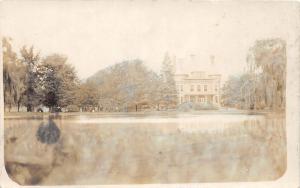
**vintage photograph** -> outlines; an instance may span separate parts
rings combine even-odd
[[[4,160],[6,173],[12,181],[20,185],[81,185],[130,184],[163,184],[277,181],[287,170],[286,96],[289,36],[293,27],[289,22],[289,4],[265,2],[260,3],[216,2],[186,2],[172,1],[165,3],[154,1],[135,2],[73,1],[27,1],[21,2],[14,1],[1,3],[1,32],[3,67],[4,133]]]

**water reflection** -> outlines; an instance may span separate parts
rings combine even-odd
[[[200,182],[247,181],[258,181],[273,180],[279,177],[284,173],[286,166],[286,151],[285,118],[278,115],[219,115],[187,115],[172,117],[148,117],[138,118],[126,117],[112,118],[108,116],[101,118],[94,116],[86,116],[59,117],[53,119],[60,131],[60,137],[56,143],[50,145],[39,142],[35,136],[41,122],[47,123],[47,119],[11,118],[5,120],[5,156],[6,168],[11,178],[23,185],[36,184],[50,185],[61,184],[102,184],[149,183],[177,183]]]
[[[60,131],[53,120],[51,119],[53,118],[49,118],[48,122],[46,124],[42,123],[40,124],[36,134],[37,140],[43,143],[49,144],[53,144],[57,142],[60,136]]]

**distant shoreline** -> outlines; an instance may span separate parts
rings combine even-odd
[[[82,115],[103,116],[103,117],[110,116],[114,116],[118,117],[127,116],[137,117],[142,116],[162,116],[162,117],[166,116],[187,115],[214,115],[218,114],[239,115],[276,115],[285,116],[285,112],[283,111],[278,111],[256,110],[202,110],[200,111],[189,111],[185,112],[177,111],[155,111],[133,112],[62,112],[56,113],[44,112],[5,112],[4,115],[4,119],[17,117],[24,116],[28,117],[29,116],[41,117],[46,116],[75,116]]]

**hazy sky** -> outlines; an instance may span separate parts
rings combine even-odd
[[[161,63],[166,52],[179,58],[183,58],[183,62],[177,68],[182,72],[187,72],[193,70],[205,70],[209,64],[211,55],[215,56],[215,67],[216,73],[221,73],[224,79],[230,74],[241,73],[246,63],[247,50],[254,44],[255,40],[276,37],[287,39],[293,27],[291,17],[288,13],[289,9],[292,5],[285,3],[274,3],[269,2],[263,3],[226,3],[210,2],[212,3],[181,1],[164,2],[156,1],[116,1],[112,2],[96,1],[86,1],[60,2],[56,1],[34,2],[27,1],[22,3],[10,2],[2,2],[1,11],[1,31],[3,35],[12,37],[16,48],[25,44],[29,45],[33,44],[44,55],[52,53],[60,53],[68,56],[68,62],[74,65],[80,78],[86,78],[99,70],[122,60],[138,58],[144,60],[147,65],[155,71],[159,71]],[[191,53],[195,57],[193,62],[189,60]]]

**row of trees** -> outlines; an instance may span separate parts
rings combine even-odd
[[[53,54],[43,57],[31,47],[23,46],[18,53],[14,52],[9,38],[2,38],[3,50],[3,67],[4,97],[5,107],[9,111],[15,106],[19,112],[21,106],[25,106],[28,112],[35,111],[37,107],[47,106],[51,111],[64,108],[70,111],[79,111],[79,109],[86,111],[96,110],[97,111],[122,111],[137,110],[142,106],[154,107],[159,110],[161,105],[168,108],[175,106],[177,100],[175,84],[172,75],[174,72],[174,68],[169,56],[167,54],[162,64],[162,70],[160,75],[148,69],[141,60],[125,61],[114,65],[100,71],[88,79],[84,82],[80,82],[75,71],[74,67],[67,63],[67,57],[59,54]]]
[[[268,40],[263,40],[257,41],[253,47],[249,49],[249,53],[247,59],[247,68],[244,74],[237,76],[231,76],[225,84],[223,88],[223,93],[222,97],[224,106],[236,107],[243,109],[257,109],[280,110],[284,110],[286,98],[285,94],[286,90],[286,45],[284,41],[280,39],[270,39]]]
[[[37,107],[46,106],[52,111],[56,109],[66,109],[70,111],[93,111],[137,111],[143,107],[155,109],[159,110],[163,108],[172,108],[176,107],[177,99],[177,93],[173,76],[175,69],[170,57],[166,54],[163,60],[160,75],[148,69],[141,60],[124,61],[111,66],[98,72],[84,82],[80,82],[75,71],[74,67],[67,63],[67,57],[59,54],[53,54],[43,57],[32,47],[23,46],[18,53],[13,50],[10,38],[3,38],[2,42],[3,46],[3,65],[4,99],[6,109],[9,111],[15,106],[19,112],[21,107],[25,106],[27,111],[35,111]],[[222,91],[222,102],[223,106],[233,107],[243,109],[261,109],[280,110],[285,109],[286,67],[286,46],[285,42],[279,39],[264,40],[257,41],[254,46],[250,48],[247,60],[247,68],[244,74],[237,76],[231,76],[225,84]]]
[[[89,90],[98,92],[82,93],[80,98],[91,99],[83,102],[88,106],[97,107],[97,109],[107,111],[137,111],[143,107],[159,110],[163,107],[166,108],[175,108],[177,101],[177,97],[175,83],[171,75],[174,74],[173,70],[173,66],[168,55],[166,55],[162,65],[162,70],[160,75],[148,69],[141,60],[125,61],[114,65],[100,71],[88,79],[82,87],[87,87]],[[85,95],[90,95],[87,97],[83,96]]]
[[[34,111],[35,107],[43,105],[49,107],[51,110],[56,107],[60,107],[62,108],[67,106],[73,102],[78,85],[78,79],[74,67],[66,63],[67,59],[65,56],[57,54],[52,54],[42,58],[39,53],[35,51],[33,47],[29,47],[23,46],[18,54],[12,50],[11,39],[7,38],[2,38],[3,50],[3,71],[4,93],[4,98],[5,106],[10,111],[13,106],[16,106],[19,112],[21,106],[25,106],[28,112]]]

